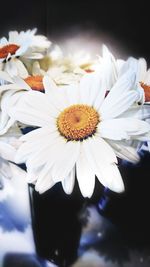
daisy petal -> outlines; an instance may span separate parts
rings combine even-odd
[[[74,105],[80,102],[80,98],[79,87],[77,85],[73,84],[65,86],[66,90],[66,97],[68,101],[69,106],[70,105]]]
[[[114,142],[110,140],[109,143],[113,148],[114,149],[117,156],[118,157],[121,159],[122,159],[126,160],[130,162],[137,163],[140,159],[140,158],[137,152],[137,148],[131,147],[126,141],[126,143],[122,141],[121,142],[117,141],[119,142]],[[138,142],[136,146],[138,147]]]
[[[124,191],[125,190],[123,181],[120,173],[118,167],[114,164],[110,164],[110,165],[102,167],[101,170],[101,171],[103,178],[101,177],[97,177],[100,181],[101,182],[102,182],[104,186],[109,188],[111,190],[117,193],[120,193]]]
[[[16,43],[16,41],[18,38],[18,32],[16,31],[9,31],[9,42],[12,43]]]
[[[28,125],[39,126],[46,126],[52,123],[54,123],[55,119],[54,119],[57,113],[57,111],[48,103],[45,95],[39,92],[29,91],[31,92],[26,92],[26,94],[21,97],[17,106],[13,108],[11,108],[10,113],[11,117],[12,117],[19,121]]]
[[[6,143],[0,141],[0,156],[5,159],[7,160],[14,161],[14,159],[16,151],[14,147]]]
[[[12,58],[9,62],[8,60],[6,66],[5,64],[5,69],[4,69],[11,77],[16,76],[18,75],[18,71],[16,66],[13,61],[13,60]]]
[[[53,180],[52,179],[50,171],[51,166],[52,165],[48,162],[41,173],[40,171],[38,177],[36,184],[35,185],[35,190],[39,192],[41,194],[48,190],[49,189],[55,184]]]
[[[102,150],[101,153],[101,158],[98,157],[97,150],[97,144],[96,142],[92,144],[92,142],[84,142],[83,145],[87,158],[88,163],[91,167],[93,171],[101,183],[106,187],[115,192],[122,192],[124,189],[124,187],[122,179],[119,171],[118,168],[115,163],[109,163],[103,154],[103,152]],[[102,156],[102,154],[103,155],[103,159]]]
[[[0,93],[10,90],[16,90],[14,91],[21,90],[19,85],[15,84],[4,84],[6,85],[1,85],[0,88]]]
[[[149,69],[146,74],[145,77],[144,82],[149,85],[150,83],[150,69]]]
[[[99,72],[95,72],[93,73],[84,75],[80,82],[79,88],[80,92],[80,102],[83,104],[87,104],[91,106],[93,106],[97,108],[97,106],[96,103],[98,103],[100,107],[102,101],[103,101],[105,95],[106,89],[106,88],[102,83],[102,78],[100,73]],[[98,100],[97,102],[97,98],[98,96]],[[95,104],[95,100],[96,102]]]
[[[13,80],[12,79],[7,72],[3,71],[0,71],[0,79],[8,82],[13,83]]]
[[[78,159],[76,165],[77,178],[79,186],[80,189],[83,196],[86,197],[91,197],[93,193],[95,185],[95,174],[90,167],[86,158],[86,153],[85,155],[84,151],[81,151]]]
[[[40,151],[42,154],[42,150],[48,150],[49,146],[55,145],[55,139],[57,139],[57,135],[54,133],[49,134],[50,137],[49,140],[47,140],[48,132],[46,131],[40,135],[38,132],[37,136],[36,135],[36,131],[38,131],[39,130],[34,130],[34,131],[35,139],[30,139],[30,141],[26,142],[21,145],[17,151],[15,160],[17,164],[18,163],[22,163],[27,161],[27,165],[28,165],[28,161],[30,162],[32,160],[32,156],[35,161],[36,161],[36,155],[38,156],[39,160],[39,162],[37,162],[37,165],[41,165],[44,159],[44,163],[46,162],[47,158],[41,158],[41,161],[40,158]],[[31,164],[32,168],[34,168],[35,165]],[[38,136],[38,138],[36,138],[36,137]],[[50,151],[51,153],[51,150]]]
[[[58,104],[54,107],[56,108],[60,110],[61,110],[67,106],[67,102],[64,94],[63,94],[61,89],[56,86],[56,85],[50,77],[46,76],[44,76],[43,81],[44,86],[45,90],[45,94],[46,94],[51,104],[52,101],[52,103],[56,103]]]
[[[105,45],[103,45],[102,50],[103,58],[101,59],[102,61],[102,75],[104,78],[105,84],[105,88],[106,90],[110,90],[117,79],[117,70],[116,61],[114,57],[109,50]]]
[[[134,87],[135,80],[135,76],[133,73],[127,72],[126,74],[122,75],[120,79],[118,79],[118,80],[108,95],[105,99],[103,103],[100,108],[100,113],[103,119],[113,118],[118,116],[124,112],[136,101],[138,97],[138,93],[136,90],[132,90]],[[109,110],[108,108],[109,106]]]
[[[41,139],[45,137],[47,135],[51,133],[56,132],[56,127],[51,125],[49,126],[51,127],[44,127],[37,129],[33,130],[30,132],[26,134],[21,136],[20,140],[23,141],[28,141],[32,142],[37,139],[41,138]]]
[[[42,139],[41,142],[41,147],[36,151],[37,150],[32,150],[32,154],[29,156],[31,157],[27,156],[26,166],[27,165],[31,170],[36,169],[37,166],[41,166],[45,164],[47,161],[47,160],[51,159],[52,164],[54,159],[53,154],[53,150],[55,150],[55,146],[56,146],[58,142],[58,138],[57,135],[53,134],[50,135],[50,140],[46,142],[42,142]]]
[[[92,78],[92,74],[85,74],[82,78],[80,82],[80,100],[82,104],[89,104],[90,100],[91,101],[89,97],[90,96],[90,92],[93,80]]]
[[[27,70],[24,65],[21,61],[22,60],[20,60],[16,58],[13,60],[13,61],[17,69],[17,73],[19,77],[24,78],[28,77],[28,75],[29,75]]]
[[[75,181],[75,168],[72,169],[72,170],[66,178],[62,180],[62,182],[63,190],[64,190],[66,194],[71,194],[73,190]]]
[[[137,76],[137,82],[142,82],[144,78],[145,81],[145,78],[147,70],[147,64],[145,59],[144,58],[140,58],[138,61],[138,65]]]
[[[64,148],[63,146],[61,152],[58,146],[57,151],[57,159],[55,159],[55,162],[52,169],[52,176],[54,181],[59,181],[65,178],[70,173],[74,166],[79,155],[80,149],[80,142],[66,142],[68,143],[64,143]]]
[[[106,162],[111,163],[117,163],[117,159],[113,150],[110,146],[105,140],[98,136],[92,136],[94,137],[90,138],[84,142],[83,143],[83,147],[86,143],[87,142],[90,147],[94,152],[95,155],[98,160],[103,161],[104,157],[106,161]]]
[[[136,118],[141,120],[145,120],[150,119],[150,106],[148,105],[140,105],[142,106],[136,105],[134,105],[125,112],[121,115],[121,118],[131,118],[129,117]]]
[[[119,96],[115,99],[111,99],[111,101],[106,101],[109,96],[109,95],[107,96],[99,110],[102,119],[109,119],[117,117],[121,115],[131,107],[137,100],[137,92],[135,91],[130,91],[132,92],[128,92],[128,94],[122,92],[122,96],[120,98]],[[108,108],[109,106],[109,110]]]
[[[115,119],[102,121],[99,125],[98,127],[100,136],[104,138],[112,139],[115,140],[130,139],[130,137],[143,134],[149,132],[150,130],[150,125],[144,121],[132,118],[125,118],[121,119],[121,118],[119,119]]]
[[[106,93],[107,88],[104,81],[104,80],[103,76],[101,79],[101,83],[98,84],[100,85],[96,88],[98,88],[96,97],[94,101],[93,105],[96,110],[99,110],[104,100]],[[94,91],[94,88],[93,89]]]
[[[31,90],[30,86],[22,79],[18,76],[14,76],[13,78],[13,82],[23,90],[23,89],[27,90]]]

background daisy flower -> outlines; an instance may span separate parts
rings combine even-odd
[[[150,69],[147,68],[147,64],[145,59],[143,58],[139,58],[141,59],[137,60],[138,67],[137,74],[137,84],[138,82],[144,91],[145,97],[145,102],[150,102]]]
[[[36,31],[36,29],[32,29],[34,30],[22,31],[19,33],[16,31],[10,31],[9,34],[8,40],[4,37],[0,39],[0,59],[1,69],[6,71],[13,76],[18,74],[19,76],[24,77],[26,76],[27,72],[25,65],[26,64],[22,64],[27,60],[39,59],[43,58],[47,50],[50,46],[51,43],[45,36],[41,35],[35,35]]]
[[[0,87],[0,135],[6,132],[15,122],[13,119],[11,119],[8,113],[8,109],[12,106],[10,105],[15,105],[19,100],[20,96],[29,90],[33,90],[40,91],[44,92],[43,77],[42,75],[31,76],[27,76],[24,80],[18,76],[11,77],[7,72],[1,71],[0,72],[0,77],[2,84]]]

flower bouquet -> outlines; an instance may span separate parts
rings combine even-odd
[[[150,114],[150,72],[147,68],[147,64],[144,58],[137,59],[130,57],[125,60],[115,58],[106,46],[102,46],[102,52],[93,59],[89,54],[83,53],[64,55],[59,46],[52,43],[44,36],[36,34],[36,29],[21,32],[13,31],[9,32],[8,40],[4,37],[0,39],[0,157],[1,161],[0,180],[0,199],[7,197],[3,193],[3,189],[7,183],[11,192],[11,183],[8,179],[11,164],[16,167],[24,170],[24,178],[29,185],[31,195],[35,197],[52,193],[54,199],[60,192],[61,196],[74,195],[75,185],[79,188],[77,194],[80,200],[89,199],[94,195],[95,184],[105,191],[109,190],[116,193],[124,193],[126,183],[122,178],[118,167],[126,161],[135,164],[140,161],[140,151],[144,150],[149,151],[150,147],[150,126],[149,122]],[[71,201],[69,196],[63,208]],[[53,199],[49,200],[49,205],[53,206]],[[32,210],[37,210],[35,201]],[[57,198],[55,205],[59,202]],[[61,210],[61,200],[59,206]]]

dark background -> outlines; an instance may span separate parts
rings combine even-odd
[[[95,36],[102,43],[106,43],[110,48],[113,47],[113,51],[117,54],[127,56],[131,55],[139,57],[144,57],[149,61],[150,50],[149,31],[149,9],[147,1],[128,1],[88,0],[75,1],[59,0],[40,0],[42,1],[30,0],[22,1],[16,0],[11,1],[1,1],[0,30],[0,36],[7,35],[8,30],[24,30],[35,27],[38,29],[38,33],[42,33],[46,35],[55,42],[65,36],[73,38],[78,35],[80,28],[82,35],[88,35],[91,42]],[[86,42],[85,47],[89,45]]]

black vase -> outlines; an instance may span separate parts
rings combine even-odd
[[[82,222],[80,219],[80,213],[85,203],[85,200],[82,196],[77,185],[75,187],[72,194],[70,195],[65,194],[62,188],[61,183],[57,183],[55,186],[43,194],[36,192],[33,186],[29,185],[30,198],[33,230],[36,248],[37,253],[40,257],[56,264],[63,267],[69,266],[76,260],[78,253],[78,248],[81,234],[82,226]]]

